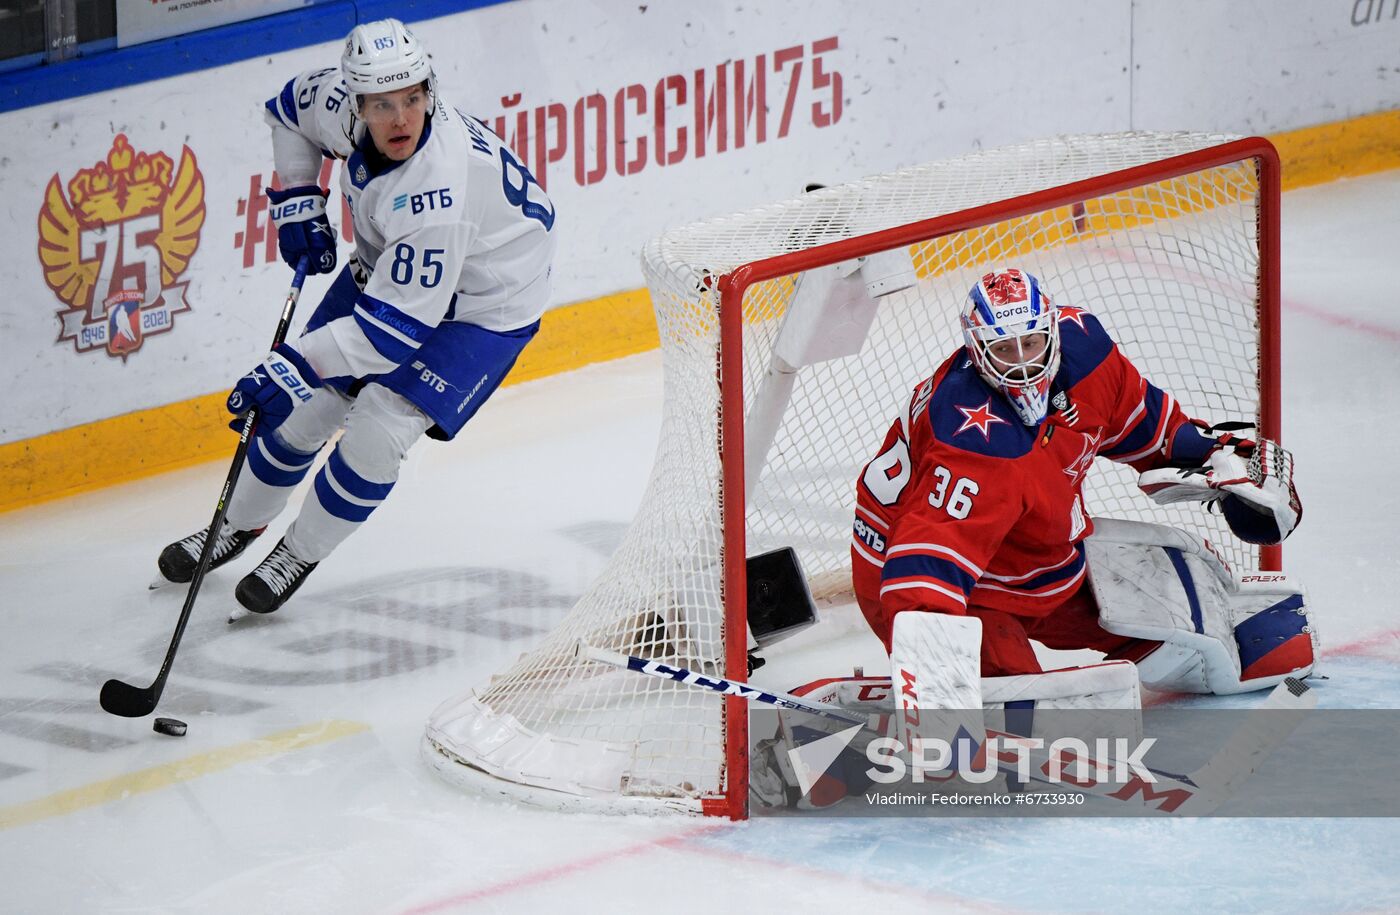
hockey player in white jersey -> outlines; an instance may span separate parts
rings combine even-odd
[[[237,383],[226,405],[237,416],[256,406],[260,414],[244,473],[231,499],[210,568],[233,560],[276,517],[329,438],[345,428],[293,522],[271,554],[236,586],[237,601],[252,612],[269,613],[280,607],[316,567],[385,500],[396,481],[403,456],[421,435],[450,441],[496,389],[536,331],[549,297],[555,211],[547,195],[506,146],[482,123],[453,109],[440,96],[429,59],[419,40],[396,19],[358,25],[348,36],[339,68],[301,73],[265,104],[281,189],[268,192],[282,256],[290,265],[307,256],[311,273],[331,273],[336,267],[335,237],[326,216],[326,194],[316,183],[323,157],[342,159],[341,188],[354,215],[355,254],[339,273],[295,344],[281,344]],[[206,535],[204,530],[167,546],[159,558],[160,573],[171,582],[190,581]]]

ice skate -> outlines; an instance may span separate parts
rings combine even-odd
[[[270,555],[239,582],[235,594],[240,605],[249,611],[262,614],[272,613],[281,607],[301,585],[318,563],[303,561],[296,557],[283,538],[277,545]]]
[[[153,589],[170,584],[188,583],[192,578],[208,533],[207,529],[203,529],[187,537],[166,546],[159,555],[158,562],[159,576],[149,585]],[[215,545],[209,569],[216,569],[241,555],[248,545],[263,533],[265,528],[243,531],[238,530],[224,522]]]

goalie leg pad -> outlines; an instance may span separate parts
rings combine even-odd
[[[983,679],[984,718],[987,728],[1043,740],[1047,746],[1059,738],[1071,737],[1086,741],[1124,739],[1137,743],[1142,739],[1141,700],[1138,670],[1131,661],[1119,660],[1040,673]]]
[[[1111,661],[1093,665],[1028,674],[980,679],[986,728],[1042,740],[1046,746],[1061,738],[1071,737],[1086,741],[1123,739],[1136,744],[1142,741],[1140,686],[1136,667],[1129,661]],[[872,736],[889,734],[895,723],[896,693],[889,677],[854,676],[818,680],[792,689],[792,694],[816,703],[872,717],[873,731],[856,738],[814,783],[803,785],[794,770],[793,751],[809,741],[812,735],[794,734],[787,715],[780,717],[776,737],[759,743],[751,760],[751,784],[756,803],[816,810],[837,803],[845,796],[865,790],[871,782],[864,747]],[[834,733],[845,727],[841,724],[811,717],[801,727]]]
[[[1139,678],[1134,663],[1118,660],[1039,673],[981,678],[979,687],[984,710],[996,710],[1010,704],[1033,702],[1037,708],[1080,709],[1141,709]],[[852,676],[817,680],[791,690],[792,695],[817,703],[861,714],[889,714],[896,710],[891,678],[882,676]]]
[[[1165,643],[1137,662],[1143,685],[1158,690],[1226,695],[1272,687],[1288,676],[1301,677],[1311,672],[1316,652],[1315,633],[1308,616],[1306,594],[1301,584],[1280,573],[1231,573],[1203,542],[1165,526],[1121,521],[1096,521],[1096,533],[1085,542],[1090,584],[1099,607],[1101,627],[1112,633]]]

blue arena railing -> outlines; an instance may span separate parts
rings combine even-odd
[[[107,50],[52,64],[42,64],[0,73],[0,113],[170,77],[343,38],[358,23],[392,16],[410,23],[494,5],[507,0],[331,0],[276,14],[123,48]]]

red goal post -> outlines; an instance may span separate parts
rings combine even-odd
[[[668,233],[649,244],[643,258],[661,332],[666,394],[656,468],[636,520],[607,571],[553,634],[490,684],[442,704],[429,724],[424,758],[454,781],[544,806],[598,810],[685,810],[738,818],[748,812],[746,703],[591,665],[568,654],[577,640],[722,676],[746,680],[745,557],[776,545],[796,545],[810,576],[840,591],[855,476],[913,386],[959,344],[955,316],[971,277],[999,263],[1023,266],[1040,276],[1054,301],[1085,306],[1101,318],[1144,373],[1204,420],[1254,420],[1262,435],[1279,438],[1279,160],[1267,139],[1138,133],[1047,140],[909,169]],[[879,315],[854,357],[797,367],[760,455],[745,454],[746,422],[801,278],[823,268],[901,248],[909,251],[919,283],[879,302]],[[1276,570],[1281,552],[1225,543],[1228,533],[1197,506],[1154,507],[1120,470],[1100,460],[1085,494],[1091,514],[1155,519],[1209,535],[1228,561]]]

